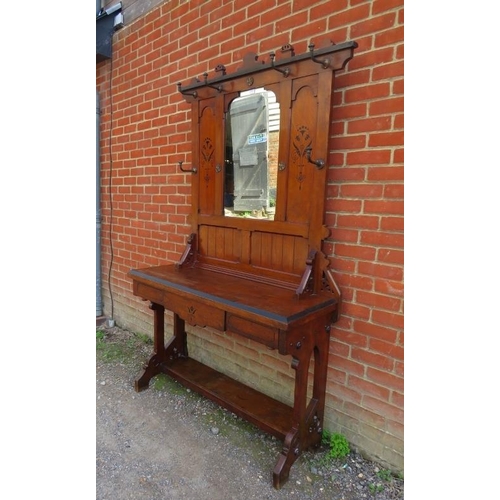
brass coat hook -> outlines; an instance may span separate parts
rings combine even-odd
[[[308,46],[310,51],[311,59],[315,62],[319,64],[321,64],[324,69],[328,68],[330,64],[330,59],[326,58],[322,60],[318,59],[314,56],[314,50],[315,44],[311,42]]]
[[[312,149],[313,148],[309,147],[305,149],[306,160],[307,158],[308,162],[314,164],[318,169],[322,169],[325,165],[325,161],[321,159],[316,160],[312,160],[311,157]]]
[[[277,67],[275,67],[274,62],[275,56],[276,56],[275,52],[271,52],[270,54],[271,62],[271,67],[281,73],[286,77],[288,77],[290,73],[290,69],[288,67],[284,69],[281,69]]]
[[[192,169],[187,169],[182,167],[183,161],[179,161],[178,164],[181,171],[187,173],[192,173],[196,174],[197,173],[197,169],[196,167],[190,168]]]

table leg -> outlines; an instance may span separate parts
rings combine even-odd
[[[284,441],[283,448],[273,471],[273,486],[278,490],[287,481],[291,467],[303,451],[320,445],[322,436],[326,386],[330,327],[322,321],[312,326],[308,336],[302,336],[302,341],[293,342],[295,351],[292,355],[292,367],[295,371],[295,381],[293,419],[293,426],[286,436]],[[311,399],[307,405],[307,388],[309,372],[309,364],[313,353],[314,370],[313,391]],[[307,342],[309,338],[313,338],[313,342]]]
[[[164,316],[165,308],[159,304],[151,303],[149,307],[154,311],[154,353],[145,367],[143,373],[135,381],[135,390],[139,392],[148,388],[150,380],[157,374],[161,373],[161,365],[165,360],[164,331]]]

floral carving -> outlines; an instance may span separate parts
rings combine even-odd
[[[210,179],[210,172],[213,168],[214,164],[214,155],[215,149],[213,145],[212,140],[208,137],[204,139],[201,150],[202,162],[201,166],[204,172],[204,179],[207,185]]]
[[[293,140],[293,149],[292,153],[294,158],[294,162],[296,163],[299,168],[298,176],[296,177],[299,183],[299,190],[302,186],[301,182],[302,183],[305,178],[303,171],[305,164],[307,164],[306,153],[306,149],[310,147],[312,143],[312,139],[309,132],[309,128],[303,125],[297,127],[297,132]]]

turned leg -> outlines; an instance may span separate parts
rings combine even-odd
[[[151,303],[149,307],[154,311],[154,354],[150,359],[143,372],[135,381],[135,390],[138,392],[148,388],[150,380],[157,374],[161,373],[161,364],[165,359],[164,332],[164,307],[158,304]]]

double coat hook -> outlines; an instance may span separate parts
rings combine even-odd
[[[288,77],[290,73],[290,69],[288,67],[284,69],[281,69],[277,67],[275,67],[274,62],[275,56],[276,56],[275,52],[271,52],[270,54],[271,62],[271,67],[277,71],[281,73],[286,77]]]
[[[330,59],[326,58],[322,60],[319,59],[314,56],[314,50],[315,44],[311,42],[308,46],[310,51],[311,59],[315,62],[319,64],[321,64],[324,69],[328,68],[330,64]]]
[[[223,89],[221,85],[216,86],[209,83],[208,82],[208,73],[204,72],[206,73],[203,73],[204,78],[204,82],[205,86],[211,87],[219,92],[222,92]]]

